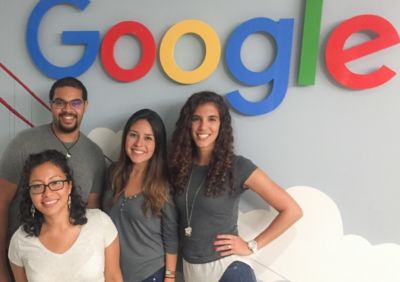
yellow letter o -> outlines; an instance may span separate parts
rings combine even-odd
[[[164,36],[160,45],[160,63],[165,73],[174,81],[184,84],[193,84],[202,81],[212,74],[218,65],[221,54],[221,45],[218,36],[212,27],[206,23],[198,20],[189,19],[177,23],[168,30]],[[203,61],[196,69],[188,71],[182,69],[175,63],[174,52],[175,46],[178,40],[184,35],[190,33],[198,35],[203,40],[205,47],[205,55]]]

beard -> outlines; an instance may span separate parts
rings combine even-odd
[[[54,118],[53,123],[58,130],[64,133],[71,133],[77,130],[79,126],[79,124],[77,116],[72,114],[60,114],[57,119],[55,119]],[[74,116],[76,122],[72,125],[68,126],[65,126],[61,120],[64,115]]]

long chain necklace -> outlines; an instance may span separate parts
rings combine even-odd
[[[65,149],[67,153],[66,154],[66,158],[68,159],[72,157],[70,150],[76,145],[80,138],[80,132],[78,132],[78,136],[76,140],[70,146],[66,146],[64,142],[57,136],[53,128],[52,124],[50,124],[50,127],[51,131],[56,138]]]
[[[185,201],[186,211],[187,222],[187,226],[184,230],[186,238],[187,237],[191,237],[192,233],[191,221],[193,213],[195,201],[199,192],[205,181],[205,179],[202,181],[195,191],[192,202],[190,210],[189,211],[188,197],[191,180],[192,178],[193,169],[192,167],[191,172],[189,178],[188,183],[186,187]]]

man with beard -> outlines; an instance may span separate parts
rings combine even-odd
[[[52,123],[25,130],[21,132],[13,139],[4,152],[0,160],[0,281],[7,281],[6,251],[10,237],[19,226],[18,214],[19,204],[21,200],[19,190],[26,188],[17,186],[21,174],[24,161],[31,153],[38,153],[48,149],[54,149],[64,153],[68,159],[69,164],[73,170],[76,186],[81,189],[81,195],[89,208],[98,208],[105,167],[104,157],[100,148],[79,130],[82,119],[88,105],[86,88],[77,78],[67,77],[56,81],[51,88],[49,95],[50,105],[53,119]],[[50,210],[53,203],[43,200]]]

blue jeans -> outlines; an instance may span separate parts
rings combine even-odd
[[[143,282],[160,282],[164,281],[165,269],[165,267],[163,267],[142,281]]]
[[[233,261],[228,267],[225,271],[219,282],[257,282],[253,269],[247,264],[240,261]]]

